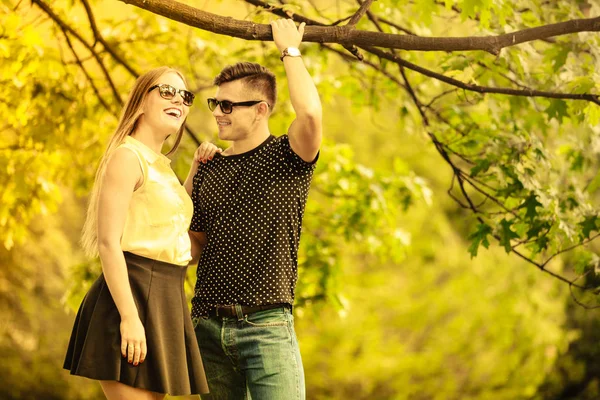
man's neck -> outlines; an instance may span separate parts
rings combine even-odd
[[[226,156],[245,153],[254,149],[264,142],[270,135],[268,128],[258,132],[257,132],[244,139],[240,140],[233,141],[230,146],[222,154]]]

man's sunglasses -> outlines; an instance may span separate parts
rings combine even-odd
[[[193,103],[195,96],[192,92],[184,89],[177,89],[171,85],[165,84],[158,84],[149,88],[148,93],[157,88],[159,89],[159,93],[162,98],[169,100],[173,99],[178,92],[180,94],[183,100],[183,104],[190,107]]]
[[[233,110],[233,107],[242,106],[246,107],[255,105],[259,103],[264,102],[270,107],[269,103],[268,103],[263,100],[258,100],[239,102],[233,102],[226,100],[220,101],[214,98],[209,98],[207,99],[209,111],[214,111],[219,105],[223,113],[226,114],[231,114]]]

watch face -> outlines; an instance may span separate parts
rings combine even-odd
[[[298,48],[292,47],[288,48],[287,47],[287,51],[288,55],[293,56],[300,56],[301,54]]]

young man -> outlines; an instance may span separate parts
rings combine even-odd
[[[315,86],[305,67],[298,48],[303,37],[304,23],[297,29],[292,20],[279,20],[271,23],[275,43],[281,54],[289,84],[290,97],[296,116],[286,135],[275,137],[269,133],[268,120],[276,101],[276,84],[274,74],[258,64],[242,63],[227,67],[215,78],[216,96],[207,101],[219,127],[219,138],[231,141],[231,146],[206,164],[194,163],[185,184],[194,201],[194,216],[191,227],[191,240],[202,247],[192,312],[211,394],[202,398],[231,400],[240,399],[275,400],[305,399],[304,374],[291,311],[297,278],[297,256],[302,220],[310,183],[320,147],[322,131],[321,103]]]

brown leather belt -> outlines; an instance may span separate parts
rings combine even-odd
[[[209,316],[214,317],[213,316],[234,318],[237,317],[236,309],[236,305],[230,304],[232,305],[218,305],[214,307],[209,310]],[[242,314],[245,315],[251,314],[260,311],[267,310],[284,307],[288,309],[292,307],[286,303],[276,303],[278,304],[273,304],[254,306],[249,306],[241,305]]]

